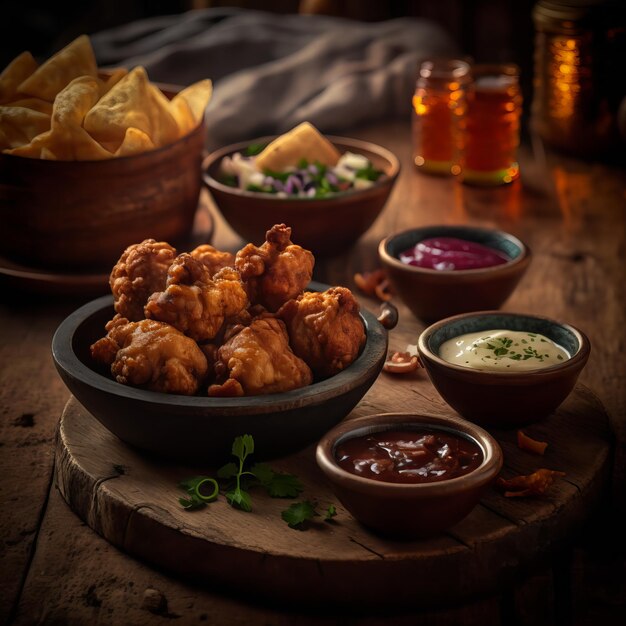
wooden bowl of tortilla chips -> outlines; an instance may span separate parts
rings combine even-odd
[[[201,186],[201,162],[204,145],[204,112],[211,95],[211,81],[205,80],[180,90],[161,89],[149,80],[143,67],[99,71],[89,39],[82,35],[39,67],[29,52],[19,55],[0,75],[0,223],[0,243],[4,255],[34,265],[70,268],[86,268],[112,264],[127,246],[146,237],[175,242],[191,234]]]

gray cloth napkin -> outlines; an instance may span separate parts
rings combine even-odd
[[[143,65],[152,81],[184,85],[209,77],[214,81],[213,98],[207,110],[207,147],[211,149],[236,141],[245,141],[264,135],[285,132],[306,119],[324,132],[335,132],[385,117],[408,116],[418,62],[424,58],[453,55],[458,51],[449,36],[434,23],[413,18],[401,18],[371,24],[327,16],[287,15],[230,8],[214,8],[143,20],[92,35],[92,42],[100,66],[123,65],[127,67]]]

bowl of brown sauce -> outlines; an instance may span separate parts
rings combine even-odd
[[[467,516],[479,501],[486,488],[494,481],[502,466],[503,456],[498,442],[483,429],[459,418],[408,413],[384,413],[342,422],[327,433],[319,442],[316,452],[316,460],[336,496],[347,510],[362,524],[378,533],[396,538],[419,538],[433,536],[451,527]]]

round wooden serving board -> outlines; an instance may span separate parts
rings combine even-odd
[[[606,413],[595,395],[580,385],[552,417],[524,429],[527,434],[550,443],[543,458],[517,449],[514,431],[493,431],[501,443],[505,458],[504,477],[529,473],[543,466],[568,473],[554,484],[544,498],[508,499],[492,488],[464,521],[434,539],[407,542],[385,540],[359,525],[333,497],[314,461],[314,446],[270,464],[276,469],[295,473],[306,486],[301,499],[317,500],[322,507],[336,503],[338,514],[332,524],[320,520],[306,531],[291,530],[279,515],[293,501],[270,498],[260,491],[253,491],[253,512],[247,513],[231,508],[222,497],[201,511],[185,512],[179,504],[179,480],[213,470],[166,464],[130,449],[102,426],[72,397],[66,406],[60,424],[56,462],[56,481],[65,500],[92,529],[129,554],[194,582],[285,603],[291,600],[311,607],[324,602],[364,606],[393,602],[417,607],[448,606],[500,590],[537,563],[564,547],[598,503],[607,480],[611,449]],[[405,379],[383,373],[350,417],[388,411],[451,414],[422,372]]]

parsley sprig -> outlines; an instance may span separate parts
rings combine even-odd
[[[252,497],[249,490],[256,487],[263,488],[271,498],[296,498],[305,488],[295,475],[276,471],[265,463],[258,463],[248,466],[249,457],[254,454],[255,446],[252,435],[244,435],[235,438],[231,451],[237,462],[230,462],[218,469],[217,476],[221,483],[209,476],[198,476],[181,481],[179,486],[187,492],[187,498],[179,498],[179,503],[187,510],[199,509],[216,500],[222,491],[228,503],[235,508],[249,513],[252,509]],[[296,502],[282,512],[281,517],[292,528],[303,530],[308,528],[314,517],[323,516],[324,521],[331,521],[337,514],[335,506],[330,504],[323,513],[318,512],[318,503],[307,500],[302,502]]]

